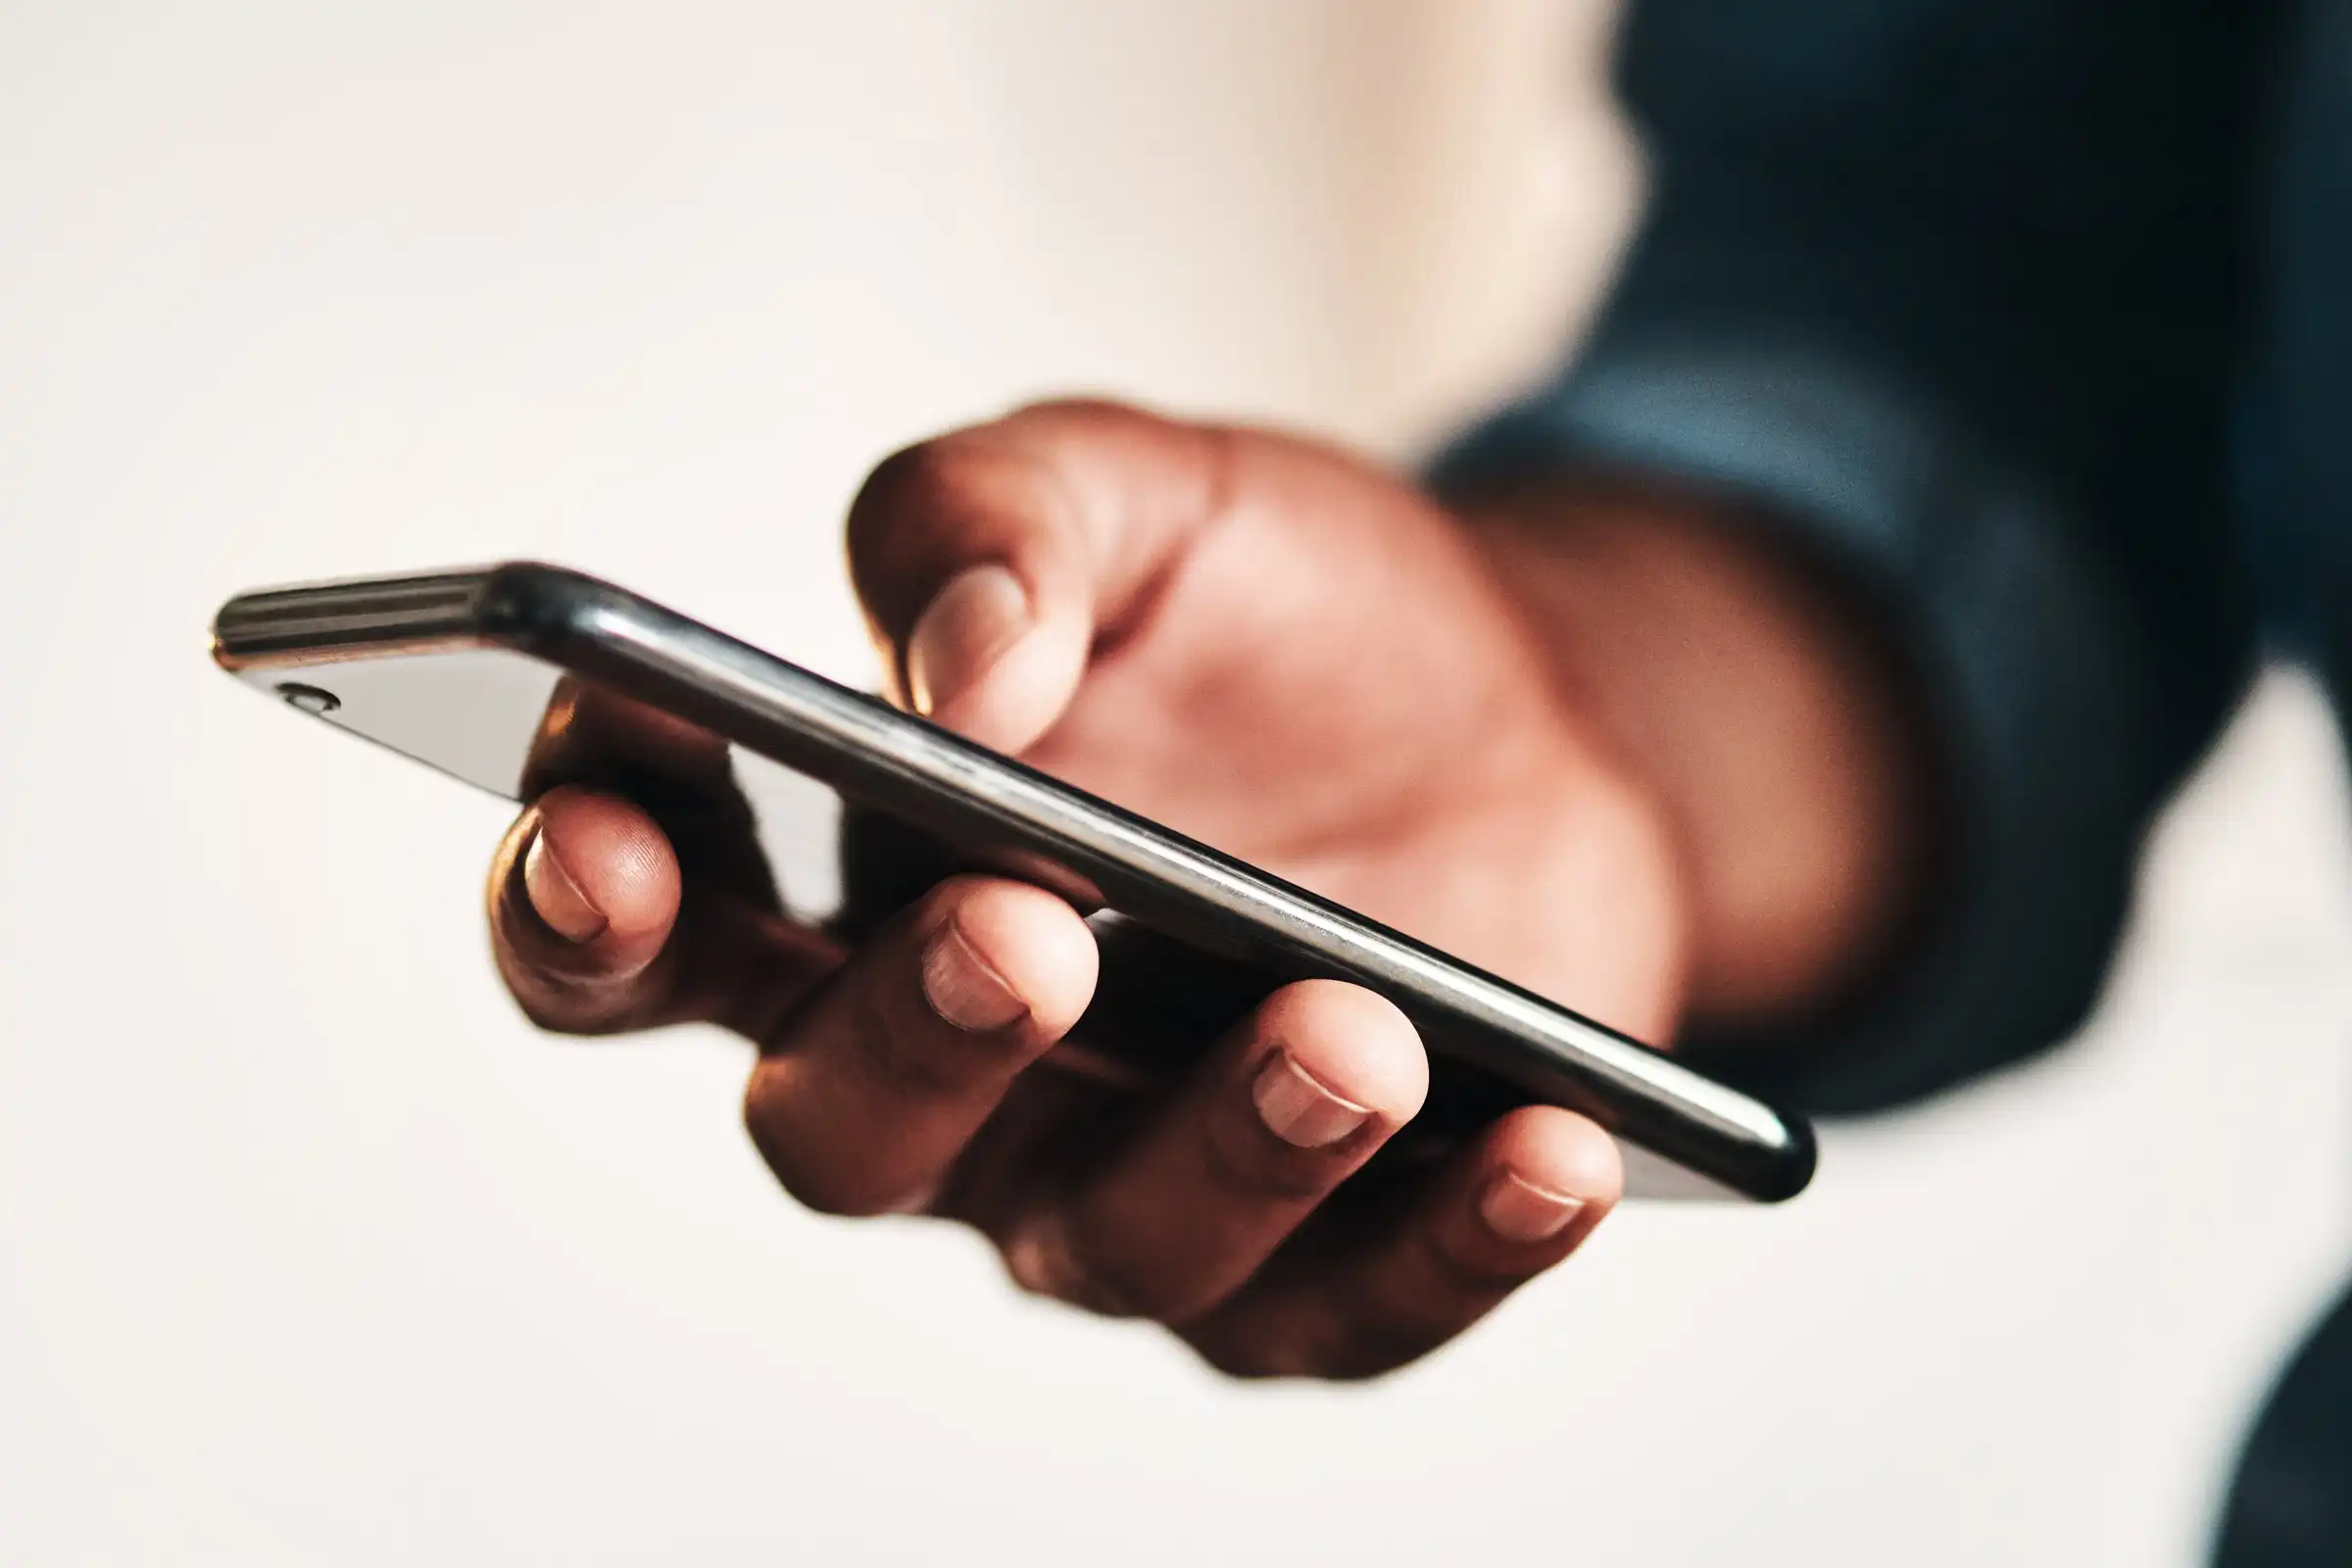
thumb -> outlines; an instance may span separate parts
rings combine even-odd
[[[1225,502],[1231,441],[1225,431],[1100,402],[1045,404],[906,448],[878,466],[851,508],[847,537],[853,580],[908,707],[954,730],[1008,753],[1024,752],[1054,724],[1075,695],[1094,647],[1119,635],[1152,599],[1152,591]]]

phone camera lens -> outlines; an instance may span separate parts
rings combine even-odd
[[[341,705],[340,700],[330,692],[301,683],[287,682],[276,685],[276,691],[289,706],[314,716],[322,716],[338,710]]]

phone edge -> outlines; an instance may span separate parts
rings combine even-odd
[[[684,696],[696,692],[695,676],[659,657],[663,636],[704,643],[772,690],[797,687],[812,700],[861,710],[972,767],[1016,777],[1063,809],[1141,837],[1201,870],[1244,886],[1254,900],[1398,956],[1546,1019],[1563,1020],[1593,1040],[1562,1039],[1556,1030],[1534,1031],[1550,1048],[1544,1064],[1593,1080],[1589,1093],[1616,1118],[1625,1100],[1660,1114],[1665,1127],[1621,1129],[1629,1140],[1747,1200],[1777,1204],[1806,1190],[1818,1166],[1818,1143],[1810,1122],[1584,1015],[1257,868],[712,628],[615,584],[557,564],[517,561],[466,568],[287,585],[238,594],[223,605],[213,624],[213,657],[225,669],[241,671],[277,662],[318,662],[341,649],[361,658],[460,643],[498,645],[584,672],[649,677]],[[1466,1016],[1450,995],[1435,995],[1408,975],[1382,974],[1373,979],[1489,1034],[1526,1045],[1531,1032],[1502,1020]],[[1731,1170],[1656,1147],[1655,1133],[1703,1120],[1701,1140],[1747,1152]],[[1475,1059],[1470,1064],[1537,1093],[1506,1065]],[[1729,1101],[1742,1113],[1696,1116],[1689,1107]],[[1338,962],[1292,937],[1287,939],[1317,963]],[[1179,897],[1203,898],[1190,883],[1173,882]],[[1208,898],[1204,918],[1233,913]]]

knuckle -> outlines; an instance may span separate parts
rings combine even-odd
[[[1210,1303],[1188,1285],[1154,1272],[1120,1263],[1099,1263],[1089,1278],[1100,1298],[1109,1303],[1109,1315],[1137,1318],[1164,1324],[1175,1324],[1195,1315]]]
[[[1495,1257],[1462,1244],[1442,1230],[1425,1230],[1416,1233],[1422,1272],[1437,1287],[1434,1293],[1456,1302],[1474,1305],[1481,1309],[1522,1285],[1540,1269],[1518,1260]]]
[[[1058,1298],[1084,1309],[1104,1316],[1165,1321],[1175,1316],[1183,1302],[1151,1273],[1118,1256],[1095,1254],[1080,1247],[1071,1251],[1065,1263],[1069,1270]]]
[[[543,1033],[573,1037],[598,1037],[623,1032],[635,1025],[637,1008],[624,988],[606,988],[584,979],[542,968],[525,968],[519,962],[508,965],[505,977],[510,993],[524,1018]]]
[[[686,987],[685,952],[679,943],[666,941],[648,957],[639,958],[588,949],[555,948],[511,930],[493,944],[496,966],[519,1008],[537,1027],[557,1033],[587,1036],[619,1034],[701,1016],[695,994]]]
[[[1397,1370],[1430,1353],[1457,1332],[1452,1326],[1439,1327],[1412,1317],[1391,1317],[1375,1313],[1349,1327],[1324,1353],[1324,1376],[1338,1381],[1366,1381]]]
[[[789,1131],[765,1074],[756,1075],[745,1099],[744,1125],[753,1145],[782,1189],[802,1205],[817,1213],[839,1217],[862,1217],[879,1211],[888,1204],[876,1198],[869,1185],[859,1180],[859,1173],[840,1162],[815,1159]]]
[[[1431,1345],[1400,1330],[1395,1334],[1358,1332],[1358,1327],[1319,1309],[1279,1314],[1273,1321],[1250,1315],[1233,1324],[1216,1323],[1186,1334],[1186,1342],[1208,1366],[1224,1375],[1246,1381],[1309,1380],[1328,1382],[1359,1382],[1389,1373],[1427,1352]]]
[[[1188,1272],[1142,1247],[1119,1245],[1117,1238],[1082,1216],[1056,1215],[1043,1222],[1024,1226],[1000,1245],[1007,1272],[1022,1290],[1102,1316],[1175,1324],[1194,1318],[1208,1307]]]
[[[1306,1349],[1316,1377],[1358,1382],[1384,1376],[1420,1359],[1451,1341],[1527,1279],[1530,1270],[1504,1266],[1455,1250],[1442,1236],[1425,1233],[1412,1243],[1406,1268],[1381,1270],[1381,1276],[1333,1314]]]
[[[527,1021],[541,1032],[558,1035],[586,1035],[594,1031],[583,1027],[576,1011],[527,988],[515,987],[514,991],[516,1005]]]
[[[1158,422],[1157,416],[1133,404],[1102,396],[1067,395],[1033,400],[1022,405],[1005,417],[1004,423],[1011,426],[1034,425],[1059,426],[1068,424]]]
[[[1103,1316],[1126,1317],[1142,1315],[1092,1261],[1082,1256],[1067,1223],[1058,1217],[1047,1217],[1018,1227],[999,1242],[1000,1254],[1009,1277],[1025,1294],[1053,1299]]]
[[[817,1214],[838,1218],[864,1218],[880,1211],[884,1206],[855,1185],[825,1176],[815,1169],[802,1171],[796,1178],[779,1175],[779,1182],[790,1196],[804,1207]],[[772,1169],[775,1163],[772,1156],[769,1161]]]
[[[953,437],[935,437],[901,448],[883,459],[868,474],[853,502],[848,518],[853,544],[867,530],[937,501],[952,492],[958,457]]]
[[[1009,486],[1015,494],[1034,490],[1040,478],[1034,457],[982,427],[933,437],[896,451],[873,467],[851,505],[847,524],[849,551],[854,564],[876,564],[909,539],[932,535],[942,522],[967,514],[977,506],[1005,495]]]
[[[1193,1322],[1215,1308],[1237,1282],[1193,1249],[1168,1250],[1136,1233],[1130,1226],[1097,1216],[1082,1220],[1067,1233],[1062,1263],[1071,1292],[1063,1298],[1106,1315],[1146,1319],[1169,1325]]]
[[[1188,1336],[1187,1343],[1210,1369],[1237,1380],[1262,1382],[1312,1376],[1312,1368],[1295,1348],[1267,1334],[1208,1332]]]

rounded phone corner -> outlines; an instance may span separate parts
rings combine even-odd
[[[233,675],[238,673],[243,666],[242,662],[225,644],[220,632],[218,616],[207,630],[208,652],[213,663],[219,668]]]
[[[520,560],[501,563],[483,570],[472,612],[476,626],[483,637],[525,653],[550,654],[577,632],[588,610],[624,596],[613,585],[574,569],[540,561]]]
[[[1778,1204],[1793,1200],[1809,1188],[1819,1170],[1819,1140],[1809,1119],[1783,1112],[1778,1118],[1788,1136],[1764,1170],[1752,1194],[1759,1202]]]

